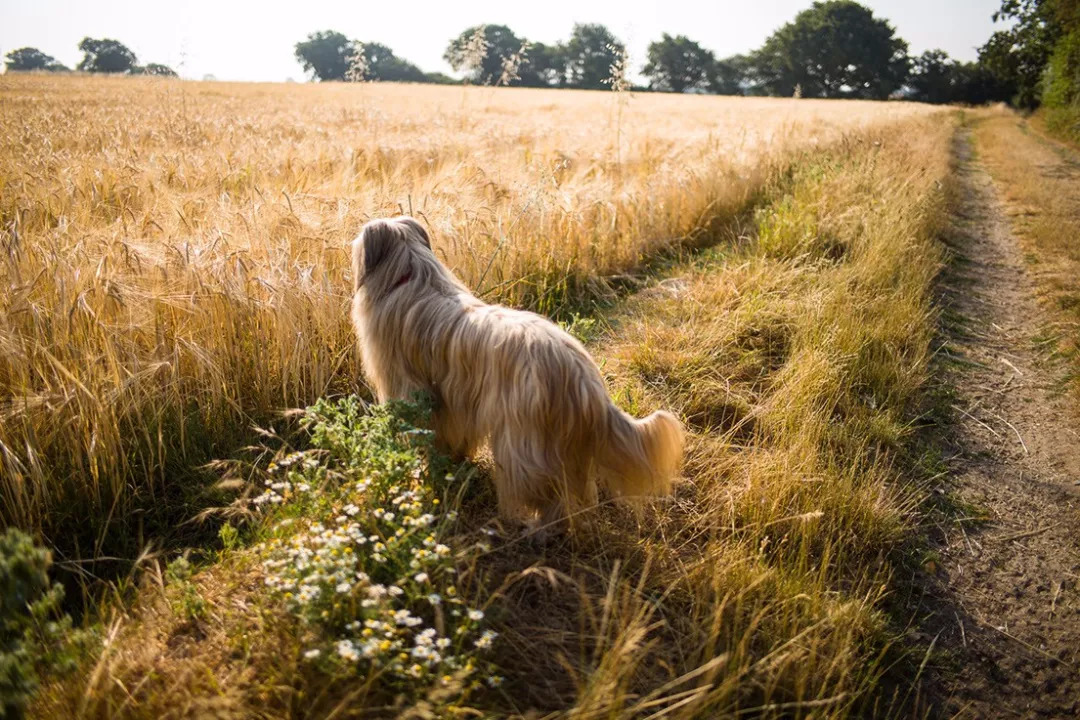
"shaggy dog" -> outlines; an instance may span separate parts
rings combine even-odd
[[[433,430],[441,448],[459,457],[474,454],[487,441],[493,457],[499,512],[504,519],[525,520],[538,513],[541,525],[556,524],[597,500],[593,471],[614,495],[667,494],[682,457],[683,429],[676,417],[662,410],[638,421],[611,404],[598,368],[580,342],[546,319],[535,314],[486,304],[477,298],[433,255],[428,234],[414,218],[403,217],[368,222],[352,246],[354,286],[352,317],[359,338],[364,370],[382,401],[408,398],[417,391],[428,391],[434,396]]]

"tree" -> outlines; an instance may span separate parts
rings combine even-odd
[[[341,33],[334,31],[321,31],[309,35],[306,40],[295,44],[295,56],[307,72],[320,81],[356,79],[349,75],[357,55],[362,55],[363,79],[373,81],[423,82],[429,78],[417,66],[399,57],[387,46],[377,42],[363,43],[351,40]]]
[[[156,63],[150,63],[144,66],[138,66],[134,67],[130,70],[130,74],[135,75],[146,75],[164,77],[178,77],[177,73],[169,67],[165,65]]]
[[[1048,119],[1052,128],[1060,124],[1064,125],[1063,129],[1080,140],[1080,73],[1080,0],[1057,0],[1055,4],[1056,18],[1062,33],[1056,42],[1044,74],[1044,101],[1050,108],[1067,110],[1060,118],[1054,111]]]
[[[35,48],[25,47],[8,52],[5,63],[7,71],[33,71],[37,70],[52,71],[64,71],[68,69],[52,57]]]
[[[972,105],[981,105],[993,102],[1008,102],[1014,93],[1011,86],[1002,82],[1000,78],[981,63],[959,63],[955,65],[956,81],[956,101]]]
[[[1049,27],[1033,12],[1019,21],[1012,29],[995,32],[979,50],[979,62],[996,75],[1002,83],[1010,88],[1013,104],[1031,110],[1039,105],[1041,94],[1040,82],[1053,48],[1053,41]]]
[[[570,39],[565,47],[567,76],[567,84],[573,87],[593,89],[602,89],[606,87],[605,81],[610,78],[612,65],[619,59],[624,51],[624,46],[605,26],[598,24],[575,24]]]
[[[373,81],[404,82],[423,82],[428,78],[416,65],[396,56],[390,48],[379,43],[373,42],[353,45],[364,57],[366,69],[366,79]]]
[[[92,73],[123,73],[131,71],[137,64],[137,57],[131,50],[118,41],[111,39],[95,39],[87,37],[80,42],[78,49],[85,53],[77,67],[79,70]]]
[[[1008,29],[995,32],[979,52],[979,62],[996,75],[1000,83],[1012,88],[1012,104],[1032,110],[1040,104],[1044,75],[1050,60],[1063,37],[1067,36],[1070,13],[1075,11],[1075,0],[1002,0],[1001,8],[993,15],[995,21],[1010,20],[1015,23]]]
[[[306,40],[296,43],[293,54],[306,71],[319,81],[344,80],[349,67],[349,58],[353,52],[353,43],[339,32],[327,30],[309,34]]]
[[[712,67],[708,69],[706,76],[708,91],[713,94],[722,95],[739,95],[752,94],[754,86],[752,72],[752,63],[750,57],[743,55],[737,55],[728,58],[715,61]]]
[[[470,81],[479,84],[492,84],[498,82],[503,73],[504,61],[518,53],[527,42],[524,38],[520,38],[505,25],[483,25],[468,28],[449,42],[443,57],[455,71],[465,70]],[[519,80],[510,84],[525,84]]]
[[[661,40],[650,44],[647,53],[648,61],[643,69],[643,73],[650,78],[651,89],[681,93],[688,91],[708,89],[711,84],[710,79],[716,79],[716,60],[712,52],[703,48],[697,43],[682,35],[673,37],[663,32]]]
[[[799,87],[804,97],[885,99],[902,85],[908,73],[907,43],[897,37],[888,21],[876,18],[869,9],[852,0],[830,0],[815,3],[773,34],[754,56],[755,69],[764,88],[774,95],[791,96]]]
[[[909,81],[912,92],[912,99],[924,102],[937,104],[954,102],[961,99],[959,91],[959,66],[943,50],[933,50],[925,52],[913,61],[912,70]]]
[[[563,87],[567,84],[567,71],[566,48],[560,42],[550,46],[542,43],[535,43],[530,46],[523,65],[520,71],[520,85],[534,87],[554,86]]]

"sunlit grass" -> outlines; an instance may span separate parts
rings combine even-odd
[[[407,211],[420,216],[433,228],[438,254],[484,297],[559,315],[608,295],[612,280],[679,246],[709,244],[725,221],[745,210],[800,151],[833,144],[846,132],[931,111],[922,106],[642,95],[617,102],[611,93],[376,85],[260,86],[139,79],[4,75],[0,88],[0,521],[33,530],[66,559],[133,558],[152,540],[192,528],[178,523],[206,504],[213,476],[196,468],[250,439],[249,426],[330,393],[356,390],[359,371],[347,314],[346,244],[369,217]]]
[[[65,714],[80,706],[91,717],[148,717],[213,710],[220,717],[362,716],[366,713],[511,716],[533,710],[565,717],[883,717],[910,714],[917,694],[917,666],[897,647],[901,624],[886,612],[903,546],[915,529],[922,489],[908,453],[913,424],[922,410],[935,318],[933,283],[943,258],[937,237],[944,215],[953,122],[945,115],[854,135],[832,150],[803,158],[740,228],[729,227],[716,246],[678,262],[606,313],[571,326],[587,332],[617,402],[637,414],[662,406],[681,414],[691,430],[684,480],[673,498],[636,511],[609,503],[587,513],[575,534],[540,549],[493,525],[494,501],[482,477],[472,476],[465,490],[444,494],[443,520],[459,512],[458,523],[435,541],[472,551],[453,556],[459,591],[469,607],[482,607],[497,637],[488,649],[503,684],[464,695],[455,680],[402,694],[396,704],[370,708],[372,684],[316,668],[310,661],[314,624],[295,624],[291,601],[264,587],[279,569],[262,565],[258,542],[295,531],[255,521],[246,527],[248,546],[230,540],[221,554],[206,552],[203,572],[159,585],[152,579],[131,610],[118,616],[105,649],[80,672],[51,684],[38,698],[39,714]],[[368,454],[355,465],[364,477],[380,477],[393,455]],[[343,499],[330,490],[311,499],[344,510]],[[302,512],[295,519],[305,528],[323,511]]]

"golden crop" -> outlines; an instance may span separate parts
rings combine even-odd
[[[690,431],[685,484],[638,525],[620,508],[602,507],[588,532],[537,554],[512,538],[457,575],[461,597],[487,594],[482,578],[503,584],[488,598],[502,623],[493,656],[523,707],[549,707],[575,717],[876,715],[882,676],[894,665],[883,601],[890,591],[894,554],[915,522],[919,472],[904,440],[924,398],[933,326],[932,286],[942,258],[936,235],[944,215],[953,124],[945,113],[922,105],[384,84],[240,85],[150,79],[3,75],[0,86],[0,522],[36,529],[60,554],[91,558],[110,550],[127,558],[208,503],[195,496],[217,478],[199,467],[251,441],[251,425],[275,422],[279,412],[358,385],[359,369],[349,320],[348,244],[368,218],[410,211],[431,226],[436,252],[483,297],[569,319],[626,286],[649,285],[598,316],[611,321],[591,345],[620,404],[635,413],[666,406],[684,418]],[[145,593],[109,626],[108,641],[73,675],[43,682],[38,715],[159,717],[213,706],[226,718],[365,708],[354,678],[315,675],[301,653],[309,629],[276,622],[252,548],[227,548],[189,583]],[[167,599],[182,591],[199,601],[199,628]],[[656,284],[660,261],[709,246],[670,265]]]
[[[57,543],[74,527],[85,555],[107,546],[108,534],[135,509],[167,507],[176,480],[240,442],[253,422],[268,422],[276,412],[355,385],[359,373],[346,311],[349,289],[346,246],[368,218],[410,211],[434,230],[439,255],[484,297],[555,314],[605,293],[610,279],[639,268],[662,252],[707,240],[718,224],[732,219],[797,152],[835,142],[846,132],[931,111],[918,105],[383,84],[248,85],[123,78],[8,76],[0,83],[0,521],[37,529]]]

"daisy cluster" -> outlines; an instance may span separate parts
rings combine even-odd
[[[266,587],[283,602],[284,607],[309,630],[305,658],[328,668],[353,667],[367,675],[372,669],[409,683],[470,679],[474,684],[488,665],[479,658],[492,644],[497,634],[485,627],[484,612],[464,602],[456,585],[455,552],[447,541],[457,513],[443,511],[434,486],[452,481],[454,476],[441,471],[435,484],[430,434],[403,421],[400,408],[376,406],[361,414],[354,400],[319,404],[306,412],[315,448],[283,457],[270,466],[265,490],[253,503],[281,517],[268,540],[261,544]],[[495,686],[501,679],[485,671],[487,683]]]
[[[268,469],[269,478],[265,480],[265,490],[251,501],[257,506],[266,504],[279,505],[299,494],[310,492],[313,480],[316,487],[326,480],[326,468],[321,466],[318,459],[303,452],[293,452],[271,463]]]

